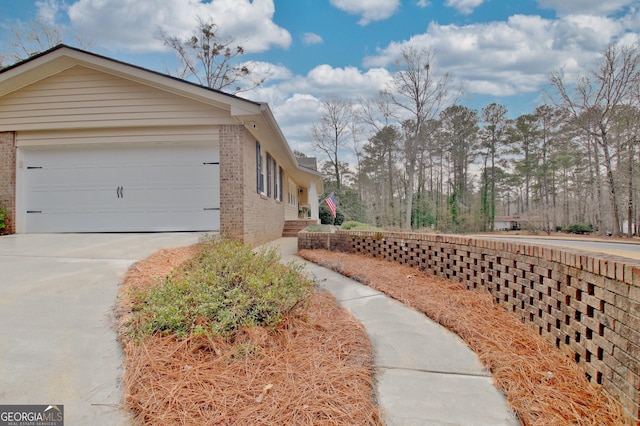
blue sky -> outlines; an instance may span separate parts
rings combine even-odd
[[[211,16],[221,29],[247,49],[244,59],[254,61],[255,74],[270,76],[264,86],[242,96],[269,103],[286,137],[294,148],[310,152],[310,126],[319,119],[321,101],[334,96],[353,99],[373,96],[388,84],[394,71],[393,62],[402,48],[411,45],[435,50],[435,70],[450,74],[466,91],[460,102],[477,110],[492,102],[504,104],[512,117],[531,112],[542,102],[541,94],[551,71],[563,69],[569,77],[593,65],[607,45],[613,42],[638,42],[640,38],[640,1],[634,0],[245,0],[0,0],[0,54],[10,52],[11,28],[37,18],[65,28],[65,43],[78,46],[74,37],[92,41],[94,52],[162,72],[176,68],[175,58],[155,36],[160,27],[173,34],[185,36],[195,27],[196,16]]]

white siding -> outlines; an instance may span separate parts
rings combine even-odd
[[[18,131],[29,130],[65,129],[166,126],[195,126],[234,123],[228,111],[132,81],[88,68],[80,66],[76,66],[23,88],[0,99],[0,130]]]

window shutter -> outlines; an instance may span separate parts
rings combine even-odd
[[[273,173],[273,177],[274,195],[274,199],[278,200],[279,194],[278,180],[277,165],[275,158],[273,160],[273,169],[272,167]]]
[[[262,193],[264,189],[263,186],[262,162],[261,152],[261,148],[260,143],[256,140],[256,164],[257,186],[257,193]]]
[[[271,184],[272,164],[272,160],[271,156],[268,152],[266,155],[266,190],[267,196],[271,197]]]

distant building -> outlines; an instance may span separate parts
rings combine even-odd
[[[496,216],[494,222],[494,230],[499,231],[509,231],[525,229],[536,229],[540,230],[544,229],[544,220],[539,216],[517,215],[511,215],[509,216]],[[551,221],[547,229],[553,229]]]

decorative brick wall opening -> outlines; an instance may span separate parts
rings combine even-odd
[[[363,254],[416,267],[432,275],[463,283],[469,288],[483,287],[491,293],[497,303],[515,315],[575,361],[583,370],[590,383],[602,386],[609,394],[618,399],[628,413],[637,421],[640,415],[640,261],[564,248],[535,246],[505,241],[494,241],[448,235],[430,235],[406,233],[385,233],[338,231],[332,234],[300,232],[298,240],[299,249],[326,249]]]
[[[5,221],[6,228],[0,230],[0,234],[5,233],[11,233],[15,232],[15,225],[16,209],[15,211],[16,195],[15,191],[16,185],[16,157],[15,132],[0,132],[0,208],[6,209],[9,213]]]

